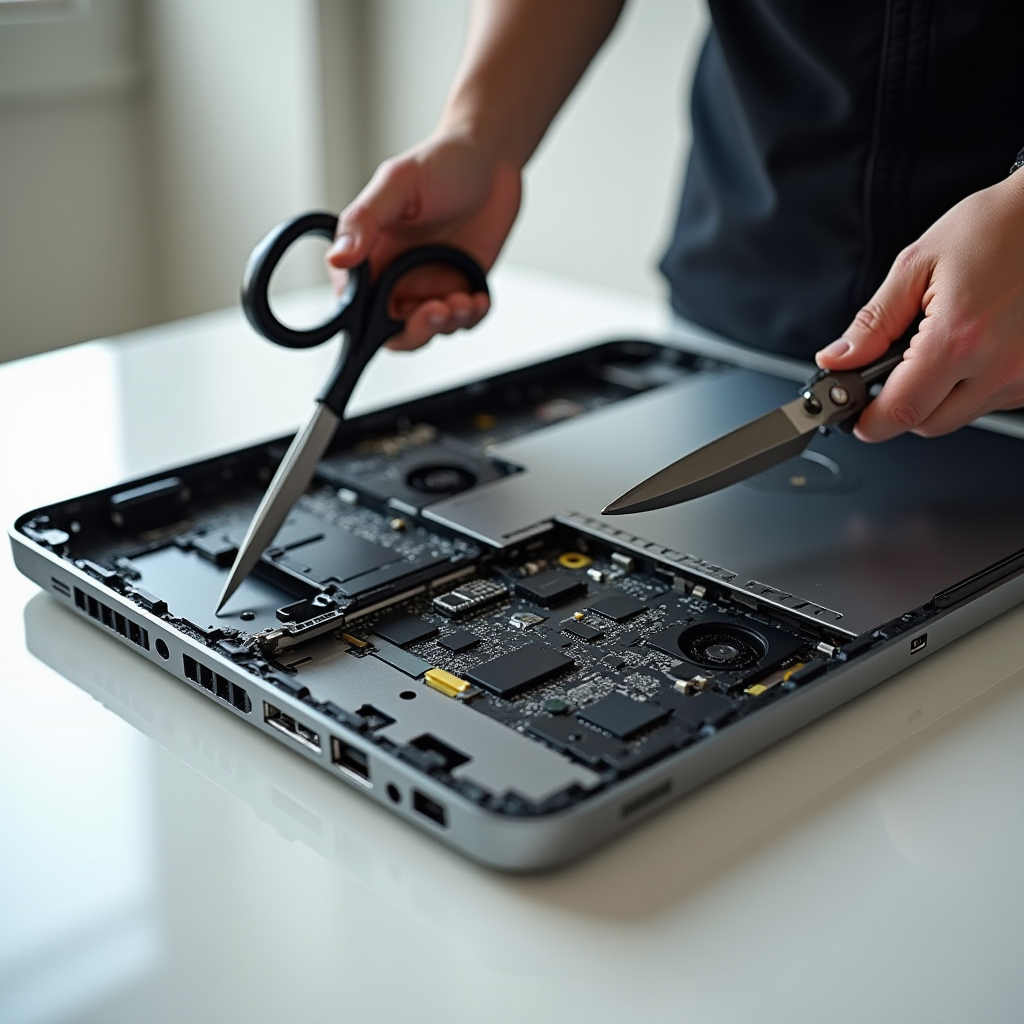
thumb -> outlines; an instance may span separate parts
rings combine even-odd
[[[881,357],[893,343],[903,335],[920,312],[930,273],[930,266],[912,247],[898,256],[883,283],[872,297],[859,311],[841,337],[816,353],[816,363],[820,368],[830,370],[848,370],[866,365]]]
[[[382,232],[398,222],[413,217],[418,206],[419,178],[418,168],[414,161],[406,158],[388,161],[379,166],[370,181],[353,201],[340,213],[333,243],[327,254],[327,262],[335,268],[351,268],[366,259],[376,244]]]

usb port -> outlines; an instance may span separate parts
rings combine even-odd
[[[928,638],[926,633],[912,639],[910,645],[910,654],[912,655],[918,653],[926,647]]]
[[[332,763],[348,776],[355,779],[364,785],[370,785],[370,772],[368,755],[363,751],[342,741],[335,737],[331,737],[331,757]]]
[[[413,790],[413,807],[417,812],[433,821],[442,828],[447,827],[447,816],[444,806],[417,790]]]
[[[264,719],[267,724],[287,735],[316,753],[320,753],[321,748],[319,735],[309,727],[298,721],[291,715],[264,701]]]

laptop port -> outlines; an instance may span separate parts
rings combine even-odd
[[[447,827],[447,820],[446,809],[441,804],[417,790],[413,790],[413,806],[416,811],[442,827]]]
[[[340,771],[364,785],[370,785],[370,771],[368,755],[363,751],[342,741],[335,737],[331,737],[331,761]]]
[[[264,719],[267,724],[280,731],[314,752],[320,753],[321,748],[319,735],[312,729],[297,720],[291,715],[264,701]]]
[[[918,653],[926,647],[928,637],[926,633],[912,639],[910,645],[910,654],[912,655]]]

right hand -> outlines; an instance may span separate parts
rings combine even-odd
[[[444,133],[428,139],[399,156],[383,162],[360,194],[340,214],[333,244],[327,255],[328,268],[337,291],[344,289],[346,270],[369,258],[375,274],[405,250],[424,243],[449,243],[468,252],[488,271],[493,264],[518,214],[521,197],[521,175],[518,167],[501,162],[470,137]],[[468,294],[464,279],[453,268],[422,265],[402,278],[393,294],[391,314],[405,321],[405,329],[386,344],[393,350],[410,350],[420,347],[436,334],[475,326],[489,310],[489,300],[484,293]]]

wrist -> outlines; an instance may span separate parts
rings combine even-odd
[[[533,147],[520,142],[521,135],[514,109],[505,109],[505,104],[497,97],[488,95],[486,90],[464,87],[448,99],[432,134],[436,138],[454,139],[470,146],[490,162],[510,164],[521,171]]]

